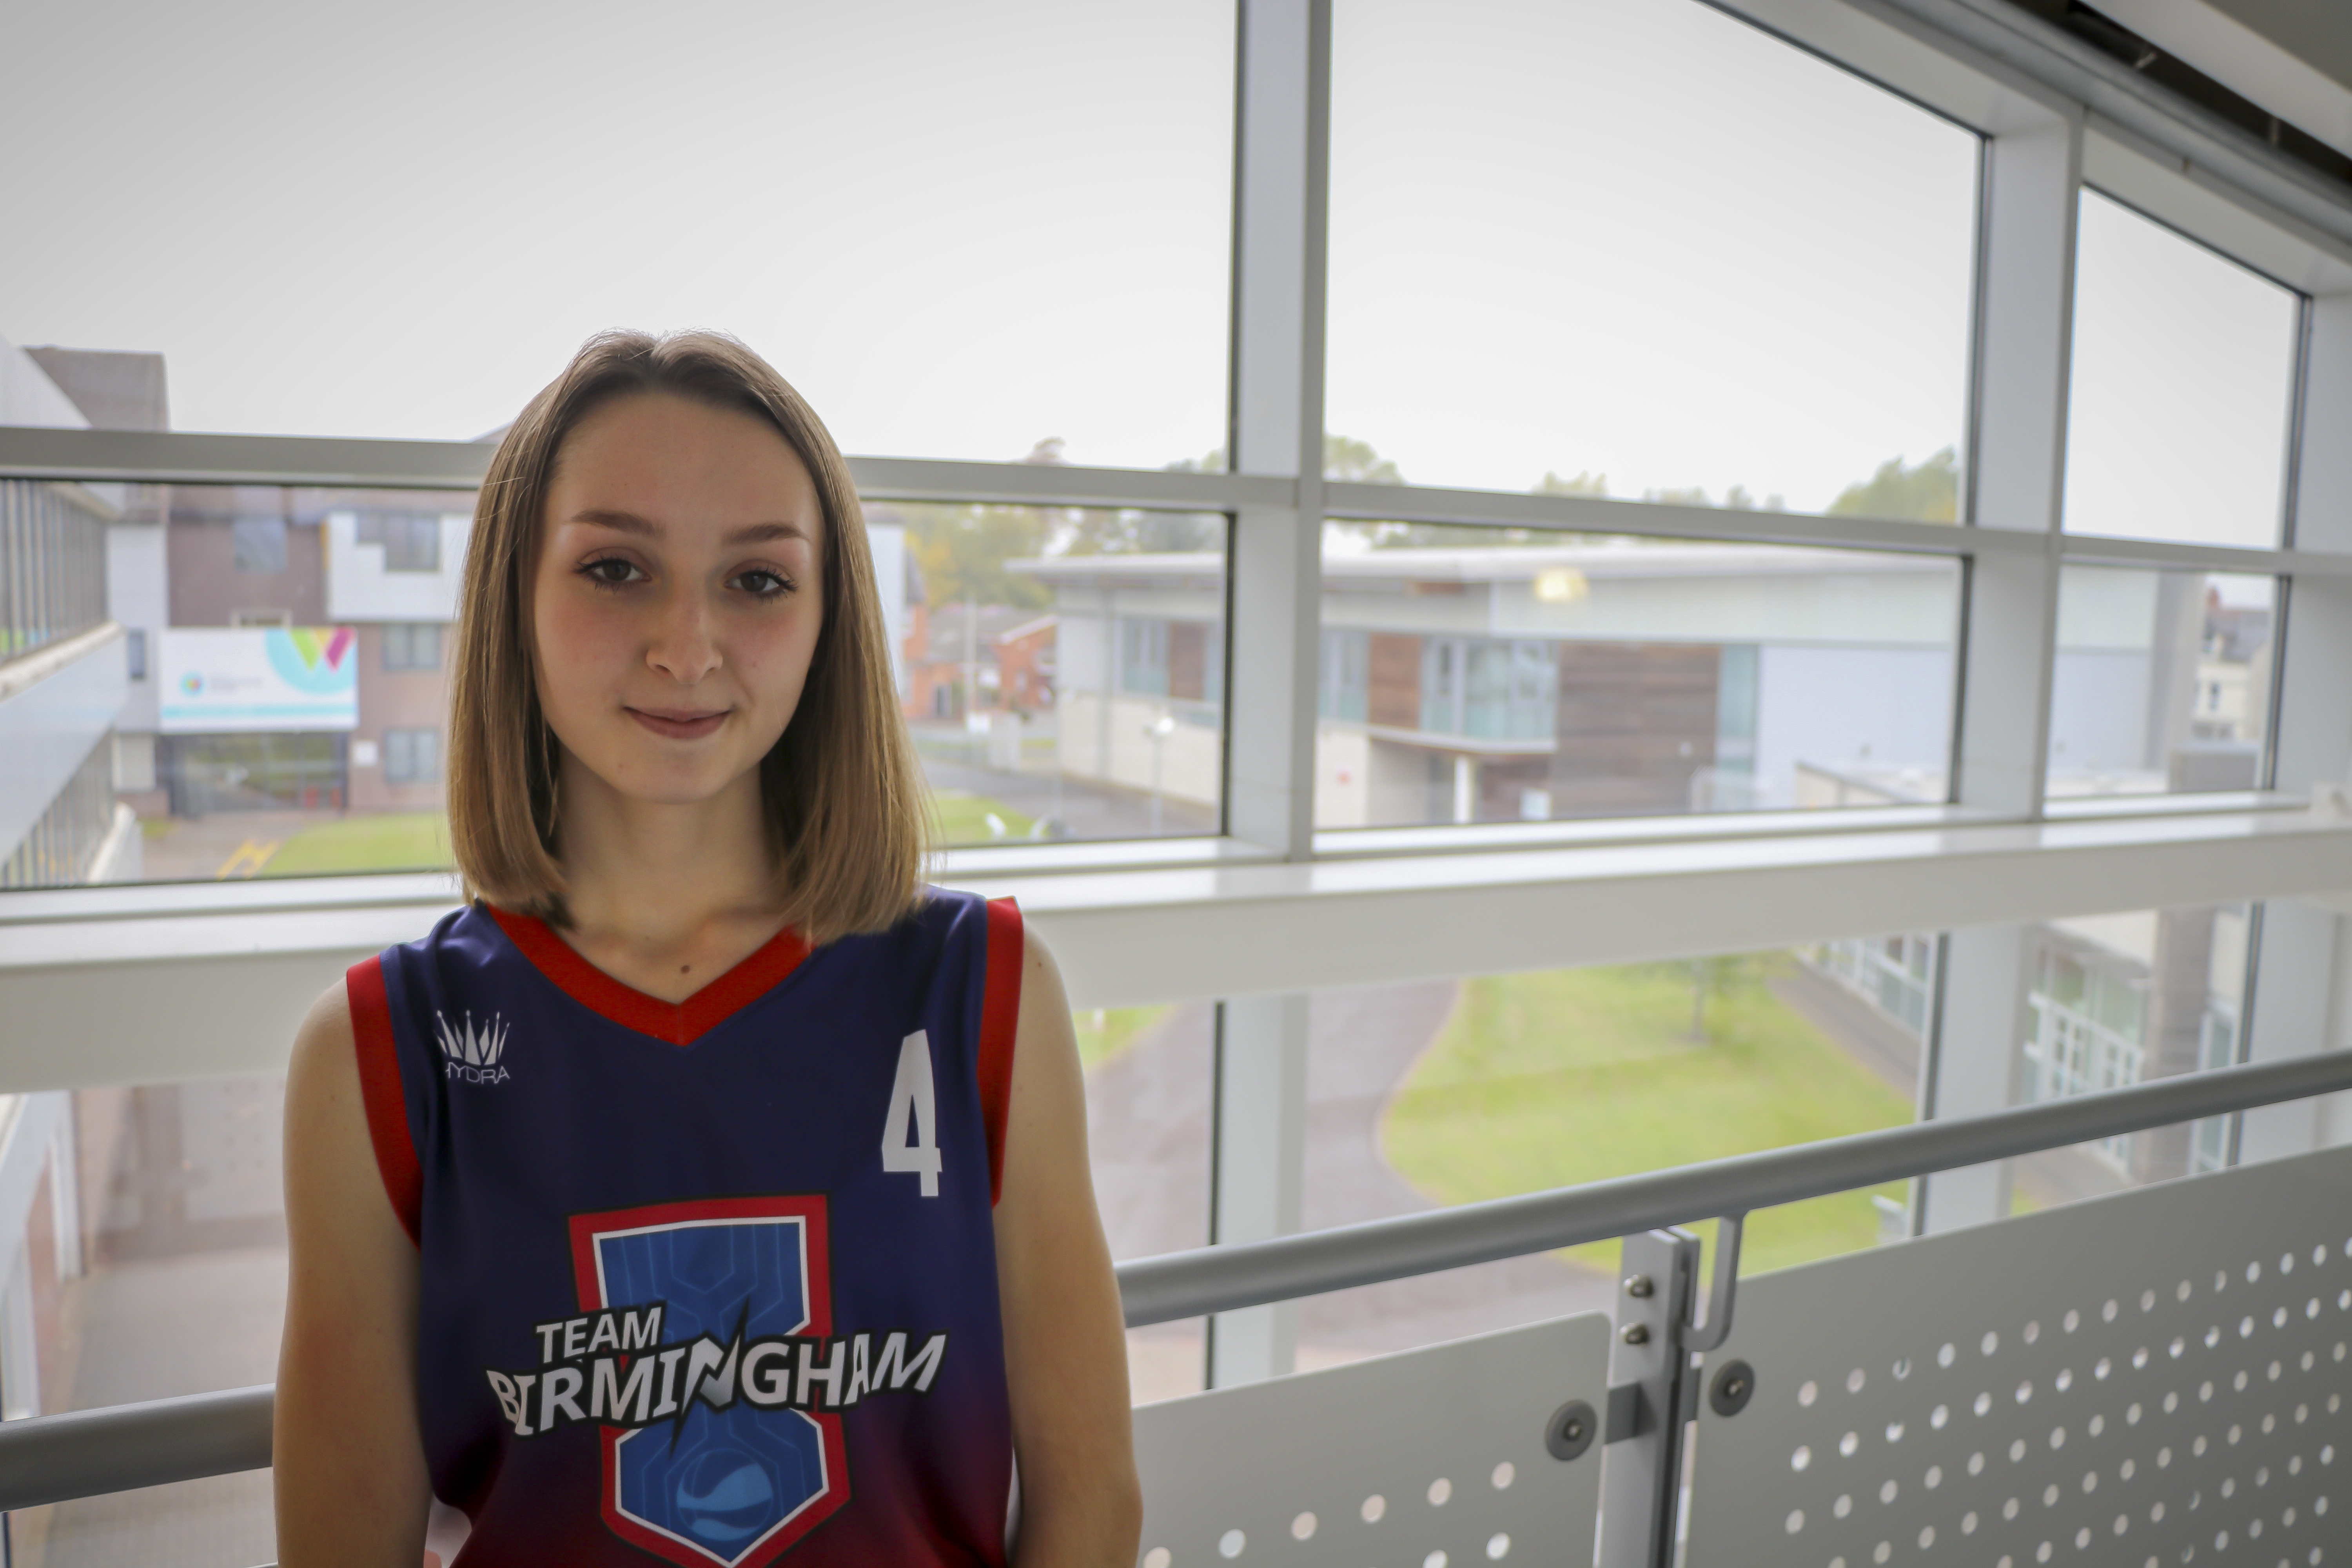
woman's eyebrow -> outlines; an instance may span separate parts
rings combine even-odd
[[[649,538],[661,538],[667,531],[660,523],[634,513],[593,508],[574,514],[570,521]],[[729,532],[722,541],[730,546],[791,538],[808,540],[810,535],[798,524],[787,521],[772,521],[750,524]]]
[[[785,521],[766,521],[749,525],[725,535],[725,542],[731,545],[793,538],[807,541],[810,537],[799,525]]]

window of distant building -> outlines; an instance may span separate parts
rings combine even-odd
[[[1364,631],[1328,630],[1323,633],[1323,654],[1318,710],[1321,716],[1362,723],[1368,717],[1370,684],[1370,637]]]
[[[434,573],[440,571],[440,522],[437,514],[373,512],[359,514],[354,535],[358,542],[379,544],[384,548],[384,570]]]
[[[148,652],[147,635],[144,629],[130,628],[126,637],[126,654],[129,679],[144,681],[148,677]]]
[[[1487,740],[1542,740],[1553,734],[1557,689],[1556,653],[1549,645],[1538,640],[1433,637],[1424,639],[1422,651],[1421,729],[1426,732]]]
[[[441,774],[439,732],[432,728],[389,729],[383,734],[383,763],[385,782],[392,784],[428,784],[437,782]]]
[[[1157,620],[1127,620],[1120,623],[1121,648],[1120,671],[1122,689],[1131,693],[1150,696],[1169,695],[1169,623]]]
[[[241,573],[258,574],[283,574],[287,569],[287,523],[282,517],[240,518],[233,521],[233,552],[235,571]]]
[[[386,672],[430,671],[441,668],[443,625],[426,621],[423,623],[389,623],[383,627],[383,668]]]

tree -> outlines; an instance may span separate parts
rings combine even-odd
[[[1051,593],[1041,582],[1006,571],[1005,562],[1043,554],[1048,534],[1046,519],[1037,509],[1008,506],[909,504],[895,508],[906,521],[910,552],[922,574],[928,597],[933,605],[960,602],[1042,609],[1051,602]]]
[[[1862,516],[1950,523],[1956,520],[1958,483],[1956,450],[1948,446],[1916,466],[1906,467],[1899,456],[1882,464],[1868,481],[1849,485],[1826,510],[1830,515]]]
[[[1749,953],[1716,955],[1692,959],[1687,965],[1691,982],[1693,999],[1690,1038],[1702,1043],[1707,1041],[1706,1009],[1709,999],[1726,1000],[1752,989],[1765,978],[1766,955]]]

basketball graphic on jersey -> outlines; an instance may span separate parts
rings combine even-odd
[[[779,1556],[849,1500],[850,1484],[840,1415],[818,1410],[761,1407],[741,1400],[719,1407],[694,1396],[674,1351],[655,1354],[663,1403],[677,1396],[675,1418],[629,1429],[604,1427],[600,1508],[605,1523],[623,1539],[683,1568],[760,1568]],[[572,1239],[581,1306],[586,1310],[661,1307],[665,1344],[675,1346],[705,1335],[738,1346],[765,1335],[827,1336],[833,1331],[824,1199],[821,1194],[700,1201],[572,1217]],[[732,1357],[719,1376],[736,1375]]]

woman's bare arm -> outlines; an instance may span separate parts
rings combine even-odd
[[[421,1560],[430,1498],[415,1394],[418,1271],[417,1253],[395,1215],[378,1168],[362,1099],[352,1022],[344,986],[339,983],[314,1005],[298,1032],[288,1083],[285,1156],[291,1274],[277,1390],[274,1448],[278,1561],[286,1568],[415,1568]]]
[[[994,1221],[1013,1428],[1022,1493],[1018,1568],[1125,1568],[1135,1561],[1141,1525],[1141,1500],[1133,1463],[1123,1320],[1091,1184],[1082,1076],[1064,987],[1051,956],[1033,933],[1027,935],[1001,1194]]]

